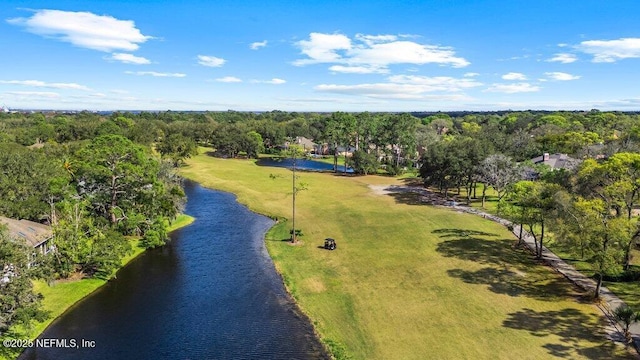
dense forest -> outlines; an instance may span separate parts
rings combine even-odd
[[[640,235],[635,210],[640,199],[640,114],[591,110],[568,112],[404,113],[301,113],[276,111],[260,113],[240,112],[116,112],[108,114],[81,113],[1,113],[0,123],[0,216],[46,223],[53,227],[55,251],[50,255],[33,257],[23,245],[13,242],[0,229],[0,257],[4,275],[10,274],[10,281],[0,284],[3,307],[0,311],[0,331],[40,316],[37,305],[40,299],[33,294],[26,278],[37,277],[52,280],[79,274],[83,276],[110,276],[130,249],[132,236],[144,247],[162,246],[167,238],[167,223],[183,210],[184,196],[176,169],[202,145],[214,149],[216,157],[257,157],[264,153],[276,155],[302,136],[316,142],[324,155],[334,158],[335,165],[341,153],[357,174],[383,174],[394,176],[406,171],[416,171],[426,185],[447,195],[464,193],[468,203],[474,197],[482,197],[483,205],[488,189],[494,193],[499,214],[529,229],[542,249],[547,232],[567,243],[575,254],[590,264],[600,283],[605,276],[627,276],[631,270],[632,251]],[[571,165],[556,170],[532,163],[532,158],[555,153],[567,154]]]

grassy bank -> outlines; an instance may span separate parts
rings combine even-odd
[[[546,359],[552,356],[571,358],[630,358],[629,353],[605,339],[601,332],[602,317],[596,307],[581,301],[581,296],[565,279],[546,267],[536,264],[528,253],[514,251],[511,246],[516,239],[503,227],[478,217],[420,204],[413,194],[382,195],[370,190],[369,185],[401,183],[393,178],[377,176],[361,177],[336,176],[332,174],[301,173],[299,181],[306,183],[307,190],[298,193],[296,225],[303,230],[302,246],[291,246],[287,242],[289,222],[282,222],[269,232],[266,243],[270,254],[288,289],[311,319],[324,342],[335,350],[357,359]],[[257,212],[282,218],[291,217],[291,172],[285,169],[260,167],[250,160],[216,159],[203,154],[189,160],[181,174],[206,186],[236,193],[239,201]],[[332,252],[319,249],[324,237],[334,237],[338,243],[338,249]]]
[[[35,322],[30,329],[18,326],[11,329],[7,337],[15,339],[25,339],[29,338],[34,339],[40,335],[55,319],[64,313],[67,309],[105,284],[109,280],[98,278],[89,278],[72,281],[58,281],[51,286],[41,280],[34,281],[34,291],[43,295],[43,309],[49,312],[49,318],[43,322]],[[195,219],[188,215],[182,213],[169,225],[169,232],[191,224]],[[139,239],[132,239],[131,241],[133,252],[122,259],[122,266],[124,266],[146,250],[142,247],[138,246]],[[9,359],[18,355],[10,352],[6,354],[0,351],[0,358],[5,358]]]

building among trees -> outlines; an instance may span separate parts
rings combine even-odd
[[[552,170],[564,169],[567,170],[572,170],[578,166],[580,162],[580,160],[571,157],[566,154],[557,153],[553,154],[545,153],[543,155],[531,159],[532,162],[537,165],[547,165]]]
[[[33,248],[38,252],[42,254],[46,254],[52,251],[53,247],[51,241],[53,237],[53,232],[50,226],[27,220],[18,220],[0,216],[0,225],[6,226],[9,236],[14,239],[23,239],[27,245]]]

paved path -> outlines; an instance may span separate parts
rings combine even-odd
[[[459,211],[477,215],[496,222],[506,227],[512,226],[514,235],[519,237],[520,226],[494,215],[467,206],[463,206],[451,201],[445,201],[441,197],[426,189],[420,187],[406,186],[388,186],[383,189],[386,193],[411,192],[421,195],[421,201],[438,206],[442,206],[454,209]],[[579,287],[588,292],[595,292],[596,282],[592,279],[585,276],[545,247],[543,247],[542,256],[543,261]],[[612,314],[613,310],[625,303],[606,287],[602,286],[600,290],[600,296],[602,301],[597,305],[604,315],[609,320],[609,324],[605,329],[609,339],[618,342],[625,342],[623,333],[623,329],[614,319]],[[630,328],[630,332],[636,349],[640,352],[640,323],[634,323]],[[534,238],[527,232],[523,230],[523,242],[530,248],[532,252],[535,252],[535,245]]]

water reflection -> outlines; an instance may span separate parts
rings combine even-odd
[[[95,341],[95,348],[47,348],[31,349],[22,354],[21,359],[258,359],[309,359],[326,358],[306,318],[299,315],[283,287],[264,246],[263,234],[273,224],[269,219],[251,212],[236,202],[234,195],[205,189],[189,181],[185,187],[188,198],[186,212],[197,218],[195,224],[172,233],[172,242],[164,247],[146,252],[117,274],[117,278],[77,305],[56,321],[42,334],[41,338],[76,339],[80,345],[82,339]]]
[[[326,163],[314,160],[304,159],[296,159],[296,169],[302,170],[315,171],[333,171],[334,169],[333,164]],[[258,165],[263,166],[284,167],[288,168],[292,168],[293,164],[293,160],[289,158],[280,159],[272,158],[261,158],[255,163]],[[337,170],[340,172],[344,172],[344,165],[339,165]],[[347,173],[353,173],[354,171],[351,167],[347,167]]]

